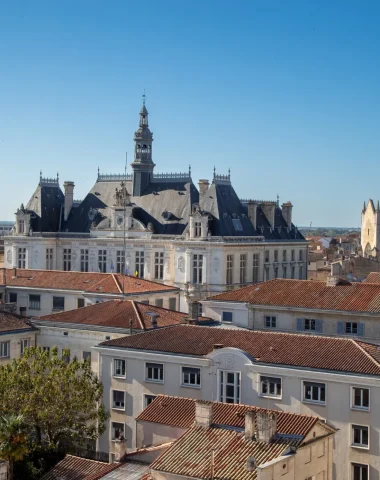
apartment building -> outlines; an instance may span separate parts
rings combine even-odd
[[[329,277],[327,281],[307,280],[276,279],[213,296],[202,302],[204,315],[219,321],[223,324],[257,330],[293,332],[300,332],[310,334],[345,337],[380,344],[380,285],[369,283],[353,283],[334,277]]]
[[[37,329],[33,327],[33,325],[24,318],[16,314],[4,311],[0,311],[0,365],[7,363],[13,359],[19,358],[23,353],[26,348],[36,345],[36,339]]]
[[[0,269],[0,301],[16,305],[16,311],[30,317],[47,315],[58,312],[67,311],[112,299],[123,298],[131,299],[175,310],[180,310],[180,293],[178,288],[151,281],[146,280],[132,276],[116,274],[106,274],[90,272],[79,272],[18,269]]]
[[[318,416],[339,430],[334,441],[333,478],[350,479],[378,478],[380,471],[380,458],[378,444],[380,429],[380,358],[377,346],[357,340],[332,337],[186,325],[178,325],[105,342],[93,349],[101,355],[98,373],[104,385],[104,404],[111,413],[109,426],[98,442],[98,450],[115,453],[115,442],[121,427],[129,449],[136,446],[136,417],[159,393],[202,400],[238,403],[302,414]]]

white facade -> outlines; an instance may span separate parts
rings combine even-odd
[[[298,413],[316,415],[326,420],[339,430],[334,440],[334,456],[333,479],[353,479],[354,463],[364,469],[366,465],[370,465],[370,478],[378,478],[380,471],[380,457],[378,445],[380,430],[380,378],[376,376],[334,372],[276,365],[257,364],[242,350],[234,348],[218,348],[205,357],[148,352],[112,347],[97,346],[94,350],[100,353],[99,374],[104,386],[104,404],[111,413],[108,429],[98,441],[98,450],[114,453],[113,431],[116,424],[123,425],[128,449],[136,447],[136,418],[152,395],[163,394],[215,401],[229,401]],[[200,385],[184,385],[184,368],[199,368]],[[114,391],[122,392],[123,406],[114,406]],[[313,395],[319,400],[307,400],[305,395],[310,395],[310,388],[317,388]],[[362,445],[355,445],[355,441],[361,441]],[[354,404],[359,402],[361,397],[361,406]]]

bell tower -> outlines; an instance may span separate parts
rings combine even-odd
[[[132,196],[141,196],[149,184],[152,176],[155,165],[152,160],[152,148],[153,136],[148,124],[148,112],[145,105],[145,92],[143,98],[143,105],[140,111],[140,116],[139,127],[134,136],[135,147],[134,152],[134,160],[131,165],[133,170],[133,189]]]

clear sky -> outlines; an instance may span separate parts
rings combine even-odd
[[[75,198],[83,198],[95,182],[98,165],[103,173],[123,172],[126,150],[132,162],[134,130],[137,126],[142,93],[145,87],[151,128],[154,134],[153,155],[157,172],[186,171],[191,163],[194,183],[200,178],[211,178],[214,165],[219,173],[227,173],[229,166],[234,187],[240,197],[247,198],[292,200],[295,224],[319,226],[359,226],[362,202],[370,197],[380,199],[380,64],[380,1],[320,0],[229,0],[133,0],[47,0],[5,0],[0,3],[0,147],[1,181],[0,186],[1,220],[12,220],[17,206],[28,201],[38,183],[40,168],[45,176],[55,176],[58,170],[61,180],[75,181]]]

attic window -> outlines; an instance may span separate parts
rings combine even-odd
[[[237,231],[243,231],[243,229],[240,219],[233,218],[232,221],[234,228]]]

